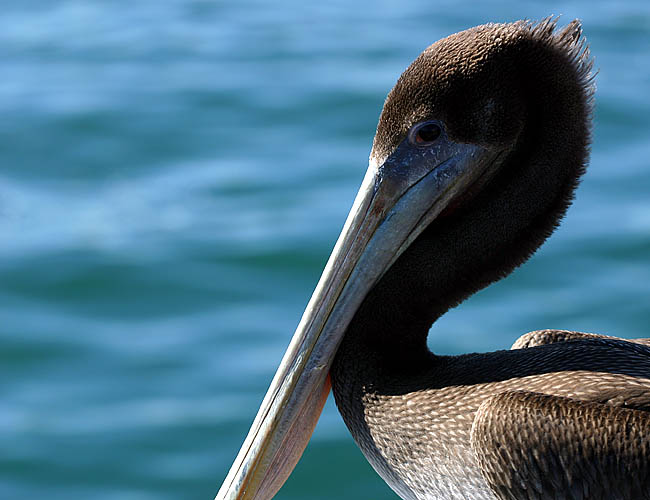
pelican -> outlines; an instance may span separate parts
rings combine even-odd
[[[587,163],[593,94],[592,62],[578,20],[558,29],[554,19],[534,23],[488,24],[454,34],[428,47],[403,73],[387,97],[378,124],[366,174],[340,236],[245,441],[216,499],[267,499],[273,497],[293,469],[309,439],[331,386],[338,408],[353,438],[378,474],[404,499],[650,499],[650,340],[627,340],[595,334],[554,330],[527,332],[508,350],[452,356],[434,355],[426,346],[428,330],[437,318],[478,290],[508,275],[531,256],[555,229],[566,212]]]

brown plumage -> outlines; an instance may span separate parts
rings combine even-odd
[[[647,462],[650,455],[650,421],[646,413],[607,404],[579,401],[574,398],[552,396],[530,392],[509,391],[494,395],[483,402],[476,413],[471,433],[471,442],[481,473],[498,498],[517,500],[560,497],[567,498],[601,499],[646,498],[650,489],[650,479]]]

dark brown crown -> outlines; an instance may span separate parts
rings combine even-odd
[[[428,119],[440,119],[446,124],[450,136],[457,141],[498,145],[514,141],[530,119],[544,119],[558,132],[548,139],[575,140],[578,146],[589,141],[591,104],[594,88],[591,73],[592,63],[577,19],[560,31],[556,30],[556,20],[547,19],[537,24],[521,20],[511,24],[487,24],[454,34],[431,45],[406,69],[387,97],[379,122],[373,145],[372,157],[381,163],[403,139],[413,124]]]

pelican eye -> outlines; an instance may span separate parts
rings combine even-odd
[[[419,124],[413,127],[410,134],[409,133],[411,143],[419,146],[431,144],[441,135],[442,131],[441,127],[437,123],[431,122],[424,122],[426,123]]]

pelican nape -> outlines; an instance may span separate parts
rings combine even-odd
[[[650,340],[630,340],[585,333],[553,330],[530,332],[516,341],[511,350],[456,356],[436,356],[426,348],[427,331],[436,319],[476,291],[504,277],[530,257],[558,225],[571,202],[587,162],[593,92],[590,57],[577,20],[560,31],[551,18],[538,23],[487,24],[448,37],[427,48],[404,72],[386,99],[372,147],[369,168],[338,241],[241,450],[216,499],[270,499],[291,473],[310,437],[331,384],[336,403],[354,439],[377,472],[404,499],[427,499],[650,498]]]

